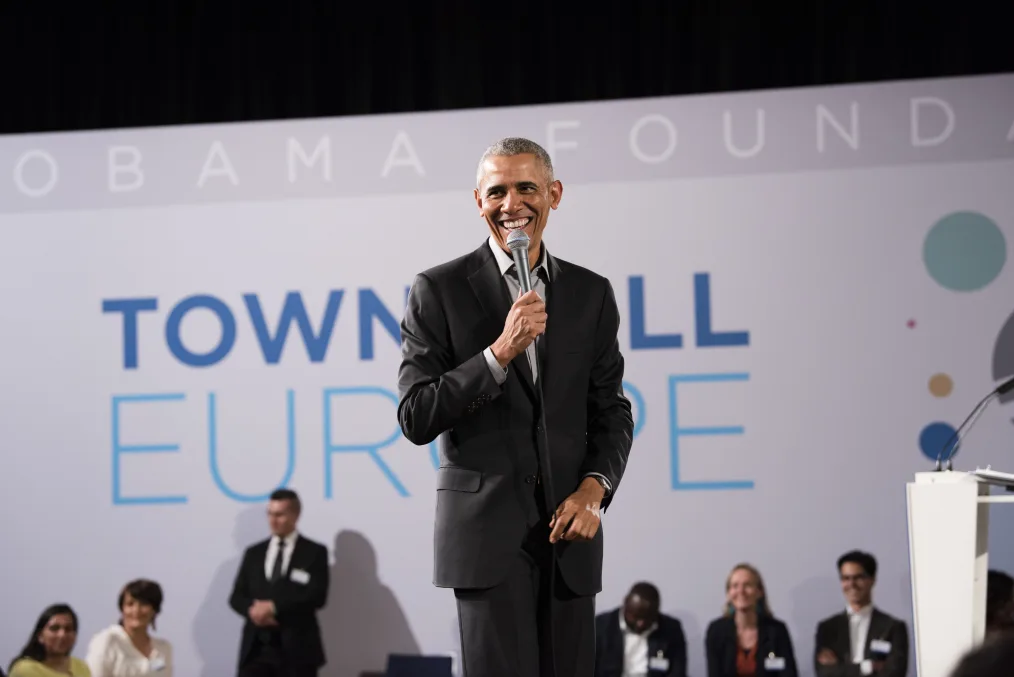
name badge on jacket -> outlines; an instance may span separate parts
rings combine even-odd
[[[662,655],[661,650],[657,655],[650,658],[648,664],[649,670],[653,670],[665,673],[669,671],[670,664],[668,659]]]
[[[870,644],[870,650],[872,653],[889,654],[891,650],[892,646],[891,642],[879,639],[873,639]]]
[[[310,579],[310,575],[306,571],[298,569],[293,569],[290,574],[290,578],[292,582],[305,585],[309,583]]]
[[[785,670],[786,662],[784,657],[777,657],[773,655],[769,655],[764,662],[764,669],[768,671],[780,671]]]
[[[160,656],[155,656],[150,659],[149,665],[151,672],[156,672],[164,670],[166,666],[165,660]]]

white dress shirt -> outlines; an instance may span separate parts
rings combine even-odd
[[[872,605],[868,605],[857,611],[848,606],[846,612],[848,617],[851,654],[853,663],[861,665],[861,670],[864,675],[870,674],[872,670],[872,662],[865,658],[865,649],[873,611]]]
[[[647,675],[649,670],[649,646],[648,637],[658,626],[654,624],[642,633],[637,633],[627,627],[622,611],[619,615],[619,624],[624,640],[624,657],[622,677],[643,677]]]
[[[172,647],[168,641],[152,636],[151,641],[152,648],[149,656],[144,656],[134,645],[121,625],[115,624],[97,633],[89,642],[86,659],[92,677],[140,677],[144,676],[163,677],[173,677]]]
[[[295,531],[283,538],[276,536],[272,536],[268,546],[265,562],[265,578],[270,581],[275,563],[278,555],[280,543],[284,540],[285,546],[283,553],[282,566],[281,572],[283,579],[287,573],[296,541],[298,537],[298,533]]]
[[[520,282],[516,274],[506,274],[515,265],[512,256],[507,254],[497,243],[491,235],[488,239],[488,244],[497,262],[501,275],[508,287],[512,304],[520,296]],[[547,264],[546,249],[544,245],[540,247],[539,259],[531,272],[532,287],[543,301],[547,301],[547,289],[543,277],[549,281],[549,268]],[[497,384],[501,385],[506,381],[507,373],[506,369],[502,369],[489,346],[483,352],[490,370]],[[538,380],[537,339],[528,346],[526,353],[534,380]],[[599,473],[589,473],[585,476],[592,476],[600,478],[605,484],[605,496],[611,494],[611,485],[608,479]]]

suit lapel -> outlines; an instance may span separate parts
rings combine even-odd
[[[757,640],[755,654],[755,670],[754,675],[765,675],[767,672],[764,667],[764,660],[769,654],[774,652],[774,644],[769,625],[765,621],[762,617],[758,617]],[[733,647],[733,654],[731,663],[732,671],[730,674],[738,674],[735,668],[739,650],[736,627],[733,620],[731,627],[731,639]]]
[[[756,658],[758,674],[763,674],[761,669],[763,657],[774,651],[773,638],[771,634],[769,624],[758,619],[758,634]],[[736,641],[736,632],[734,625],[733,634],[734,641]]]
[[[837,646],[833,647],[836,653],[846,662],[851,663],[852,657],[851,637],[849,617],[847,613],[843,612],[838,617],[836,637]]]
[[[883,639],[890,628],[890,624],[878,610],[874,608],[872,614],[869,628],[864,649],[864,658],[869,658],[871,644],[874,640]]]
[[[262,544],[257,550],[252,563],[255,568],[254,576],[255,580],[259,580],[265,585],[270,585],[269,579],[266,573],[266,564],[267,554],[270,543],[270,538]]]
[[[554,333],[553,328],[559,326],[568,326],[578,309],[574,299],[575,291],[570,284],[570,280],[565,274],[561,275],[561,268],[556,260],[546,251],[547,266],[549,270],[549,281],[547,285],[547,328],[538,345],[539,372],[542,379],[544,396],[548,382],[547,378],[554,365],[562,359],[563,351],[566,347],[561,341],[553,339],[559,332]]]
[[[665,655],[668,647],[662,636],[660,627],[658,627],[648,636],[648,660],[650,665],[653,658],[658,657],[672,658]],[[649,674],[657,674],[659,671],[653,669],[649,669]]]
[[[304,568],[302,561],[302,557],[305,551],[303,540],[301,537],[297,537],[293,546],[293,550],[289,562],[289,564],[283,575],[282,579],[291,579],[291,574],[294,569],[300,569]]]
[[[487,244],[483,244],[485,256],[480,267],[469,276],[468,280],[484,312],[494,327],[497,335],[501,331],[512,303],[504,283],[501,277],[499,268]],[[526,353],[521,353],[511,362],[511,366],[517,371],[529,397],[536,399],[532,374]],[[484,253],[480,250],[480,256]]]

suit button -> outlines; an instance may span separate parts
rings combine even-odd
[[[533,484],[536,482],[536,478],[534,475],[530,475],[525,477],[525,482],[528,484]]]

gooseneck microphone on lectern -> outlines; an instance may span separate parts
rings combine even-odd
[[[509,232],[506,242],[513,256],[518,275],[521,290],[523,294],[532,290],[529,260],[529,248],[530,240],[526,233],[521,229],[516,229]]]
[[[938,453],[935,465],[935,470],[940,471],[942,467],[942,456],[946,453],[947,470],[952,470],[952,458],[962,439],[973,426],[993,398],[1005,395],[1014,389],[1014,378],[1010,378],[985,396],[975,407],[942,447]]]

